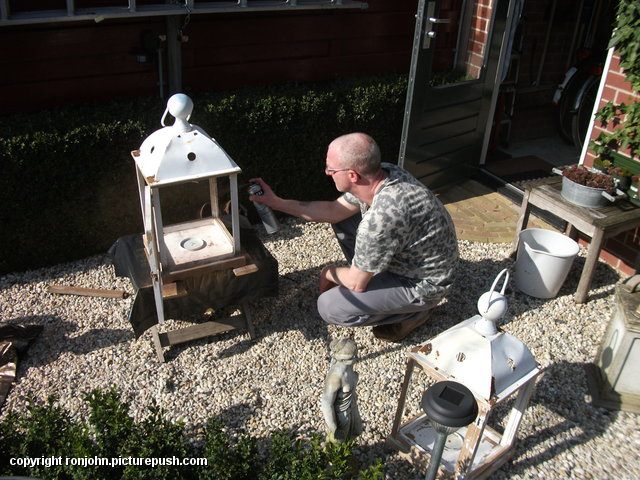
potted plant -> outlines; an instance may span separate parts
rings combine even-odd
[[[593,166],[592,168],[597,171],[605,174],[609,173],[609,170],[612,166],[612,162],[599,156],[599,157],[595,158],[594,161]]]
[[[626,191],[630,188],[632,176],[632,172],[628,169],[624,167],[614,167],[607,172],[612,176],[616,187],[617,188],[623,191]]]
[[[637,206],[640,206],[640,197],[639,193],[640,189],[640,175],[635,175],[631,177],[631,183],[628,192],[628,197],[630,202]]]
[[[608,201],[602,194],[604,192],[611,194],[615,193],[615,184],[612,176],[604,173],[593,171],[581,165],[575,164],[564,169],[562,173],[563,177],[561,195],[568,201],[577,205],[585,207],[601,207],[607,205]]]

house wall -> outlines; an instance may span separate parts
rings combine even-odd
[[[191,15],[183,30],[182,57],[183,91],[225,89],[271,83],[321,81],[349,75],[406,72],[409,68],[417,2],[413,0],[372,0],[368,9],[332,9],[253,13],[249,12]],[[162,47],[164,93],[167,94],[166,53],[159,37],[167,33],[166,22],[161,16],[146,19],[106,20],[99,22],[74,22],[0,27],[0,87],[3,93],[0,105],[0,114],[46,109],[73,103],[160,94],[160,80],[157,47]],[[42,8],[64,8],[65,1],[39,0]],[[13,2],[9,5],[16,11],[24,6],[24,2]],[[140,64],[139,57],[146,52],[149,62]]]
[[[469,41],[466,65],[469,76],[473,78],[479,78],[483,66],[488,36],[488,28],[490,24],[492,13],[493,0],[480,0],[475,3]]]
[[[625,232],[606,241],[601,258],[614,267],[627,274],[632,274],[640,265],[640,229]],[[610,101],[616,103],[640,102],[640,94],[633,91],[631,84],[625,80],[625,76],[620,64],[620,57],[616,52],[612,58],[609,69],[606,73],[605,82],[598,109]],[[603,131],[609,131],[616,127],[611,124],[606,127],[601,126],[599,122],[595,122],[589,139],[595,139]],[[595,158],[593,151],[587,150],[584,162],[586,166],[592,166]],[[629,150],[618,152],[630,157]]]

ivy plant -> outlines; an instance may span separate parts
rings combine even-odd
[[[596,139],[591,141],[589,145],[596,155],[605,158],[609,158],[612,152],[629,149],[632,158],[640,156],[640,103],[636,102],[616,104],[609,102],[599,109],[596,115],[596,119],[604,128],[613,127],[610,132],[602,132]],[[634,92],[640,92],[640,3],[635,0],[620,0],[618,4],[617,15],[614,32],[609,47],[615,48],[620,57],[620,64],[623,70],[627,81],[631,83]]]

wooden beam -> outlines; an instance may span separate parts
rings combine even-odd
[[[163,299],[170,299],[182,297],[188,295],[188,292],[183,282],[178,281],[176,282],[163,284],[162,293]]]
[[[250,264],[237,268],[233,269],[233,272],[236,277],[241,276],[252,273],[258,271],[258,267],[254,264]]]
[[[47,289],[48,293],[77,295],[86,296],[91,296],[111,298],[119,298],[123,299],[128,297],[129,295],[126,291],[120,290],[96,289],[80,287],[51,285]]]
[[[170,331],[165,333],[159,333],[160,344],[164,347],[183,343],[209,336],[217,335],[235,329],[246,328],[246,318],[244,314],[240,314],[232,317],[208,322]]]

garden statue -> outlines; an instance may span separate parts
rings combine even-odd
[[[357,346],[354,341],[348,338],[335,339],[330,343],[331,363],[325,379],[324,390],[321,400],[321,405],[328,432],[327,440],[331,442],[342,442],[357,437],[363,430],[357,404],[356,390],[355,390],[359,375],[352,369],[357,357]]]

